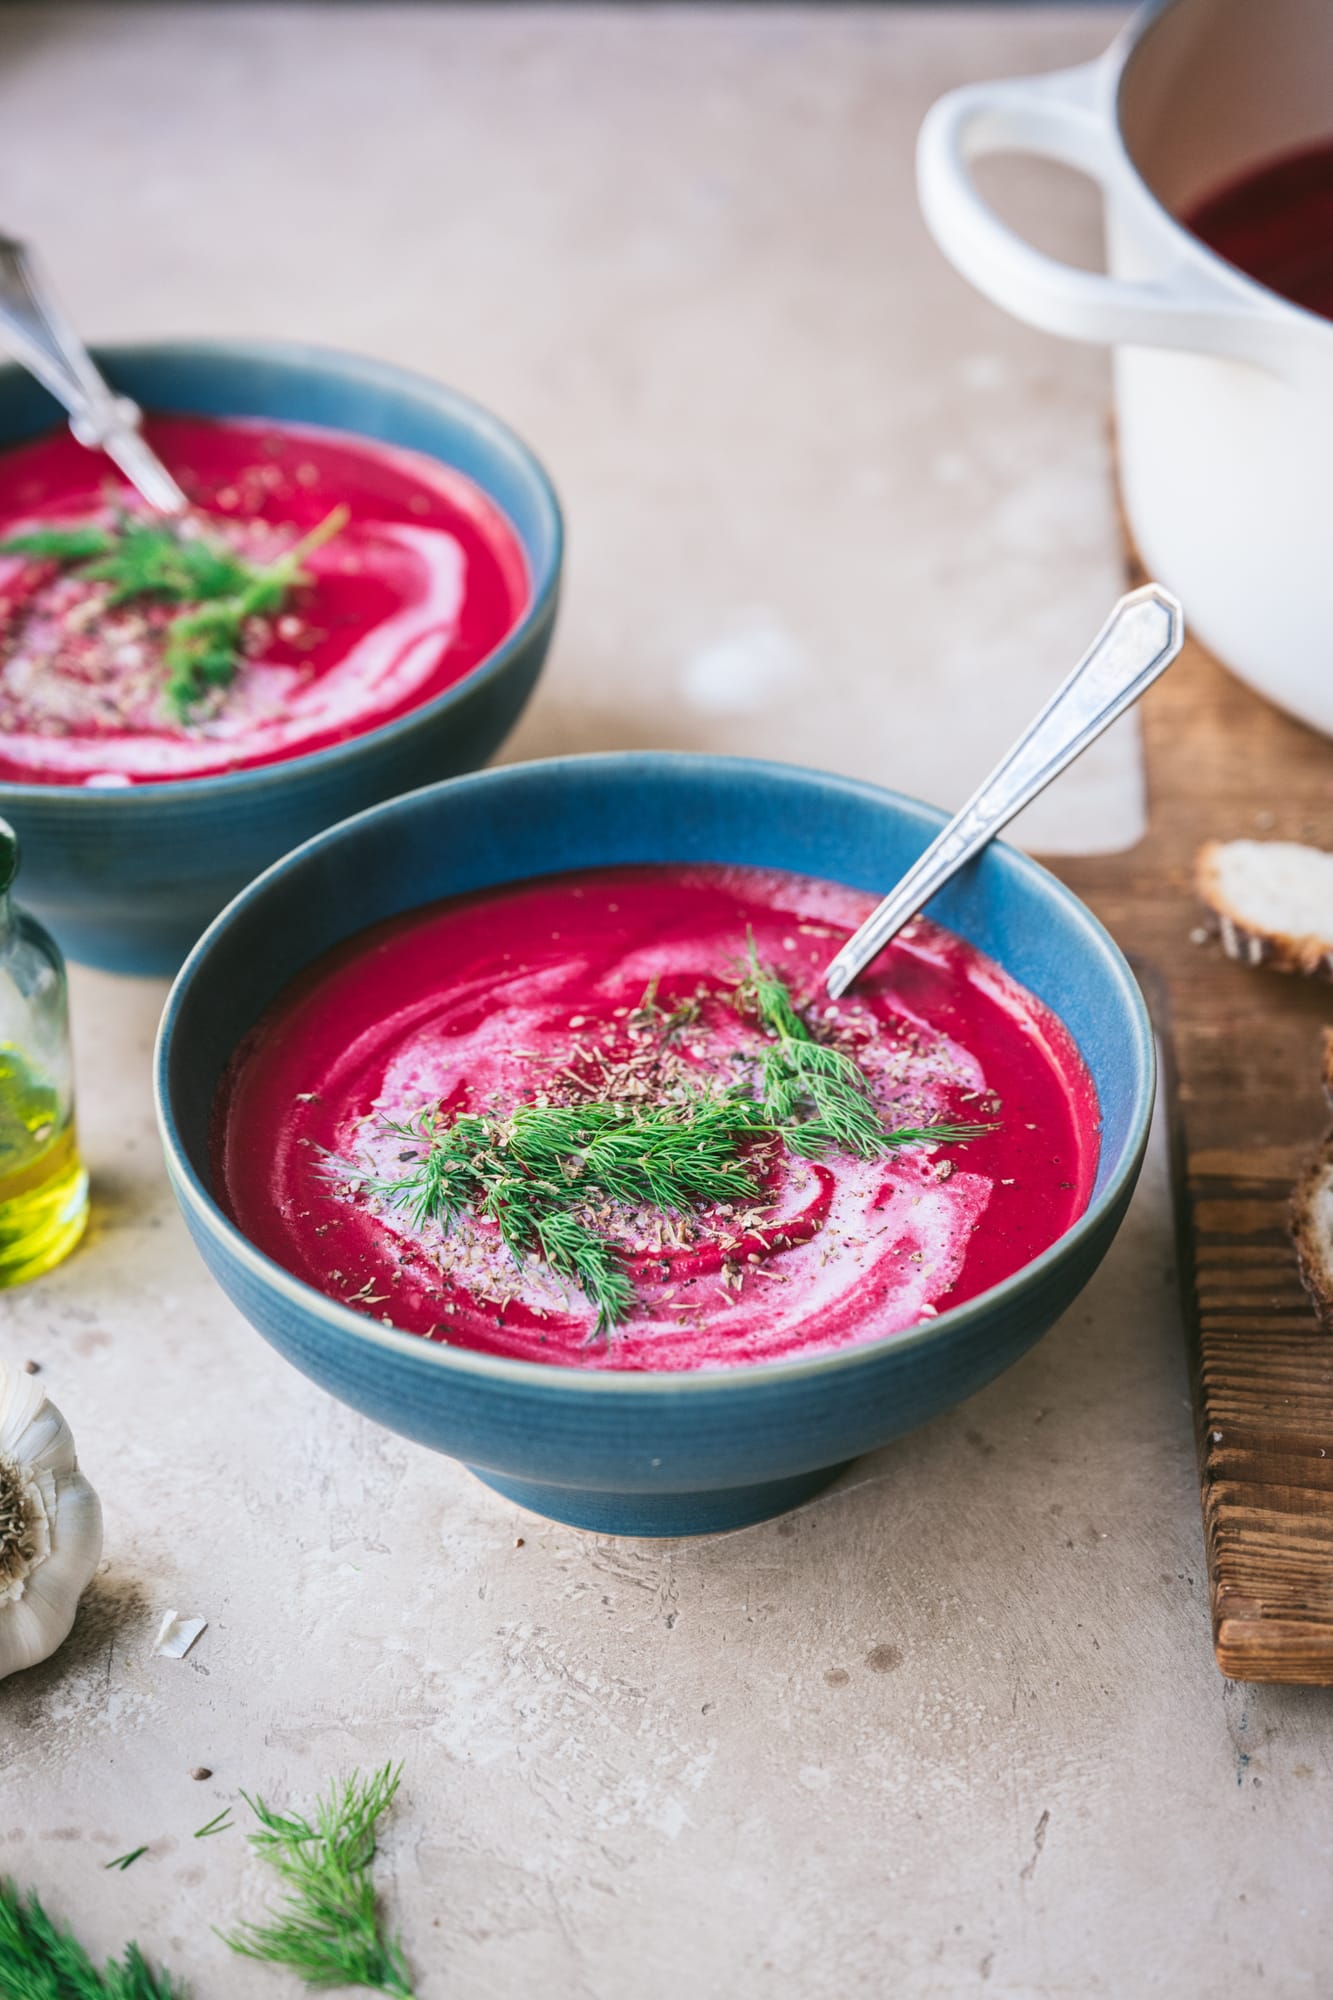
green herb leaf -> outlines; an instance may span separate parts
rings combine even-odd
[[[631,1316],[635,1294],[628,1276],[619,1268],[610,1245],[573,1215],[558,1208],[547,1214],[538,1213],[532,1220],[532,1236],[540,1256],[557,1275],[577,1285],[596,1306],[596,1328],[601,1333]]]
[[[535,1252],[560,1276],[579,1285],[596,1309],[599,1332],[628,1318],[635,1295],[610,1245],[578,1215],[589,1204],[613,1203],[681,1212],[729,1200],[757,1200],[761,1185],[742,1157],[743,1144],[765,1130],[753,1101],[731,1094],[642,1110],[592,1101],[572,1106],[519,1105],[507,1118],[464,1115],[445,1125],[433,1112],[387,1130],[425,1150],[402,1177],[375,1180],[338,1161],[332,1170],[352,1177],[363,1190],[409,1209],[417,1228],[434,1219],[448,1231],[469,1211],[493,1219],[516,1262]]]
[[[245,625],[253,617],[271,615],[281,609],[290,591],[306,580],[300,565],[306,557],[345,527],[350,511],[341,505],[282,557],[264,570],[247,570],[247,582],[233,594],[176,617],[168,629],[164,653],[168,676],[165,696],[180,720],[187,720],[194,707],[211,692],[229,685],[241,663]]]
[[[186,2000],[186,1989],[164,1973],[153,1973],[136,1943],[127,1945],[123,1958],[110,1960],[100,1972],[70,1932],[57,1926],[47,1914],[35,1892],[22,1897],[13,1883],[0,1877],[0,1994],[18,2000]]]
[[[683,1214],[730,1202],[755,1203],[763,1198],[760,1148],[779,1141],[794,1157],[815,1158],[836,1150],[869,1160],[907,1147],[966,1142],[993,1129],[985,1124],[885,1125],[873,1101],[869,1080],[851,1054],[814,1038],[784,981],[760,965],[751,937],[748,970],[734,1001],[772,1036],[758,1051],[759,1100],[734,1089],[711,1095],[700,1091],[645,1108],[590,1099],[566,1106],[520,1104],[507,1116],[463,1114],[448,1122],[429,1109],[408,1123],[386,1123],[384,1130],[419,1150],[397,1177],[370,1176],[345,1161],[331,1160],[326,1170],[407,1211],[416,1229],[435,1221],[448,1233],[469,1213],[493,1220],[516,1263],[535,1253],[560,1277],[578,1286],[596,1310],[596,1331],[605,1333],[632,1315],[636,1296],[615,1249],[588,1221],[589,1211],[608,1205]],[[697,1000],[669,1011],[659,1005],[654,980],[627,1024],[636,1032],[654,1031],[665,1046],[684,1016],[692,1026],[701,1012]]]
[[[229,686],[239,668],[246,615],[233,604],[206,605],[176,617],[167,630],[163,658],[167,673],[165,692],[167,703],[179,720],[188,720],[192,710],[211,692]]]
[[[91,527],[35,530],[0,542],[0,553],[18,553],[75,567],[83,579],[108,583],[107,608],[114,608],[138,598],[158,598],[169,602],[189,603],[236,594],[258,573],[251,564],[197,535],[183,533],[175,523],[121,514],[114,530]]]
[[[108,584],[107,610],[144,598],[189,606],[168,625],[164,646],[167,703],[179,720],[189,721],[192,710],[210,695],[230,685],[241,663],[247,621],[280,611],[292,590],[307,581],[301,562],[346,525],[350,510],[341,505],[274,563],[260,569],[198,534],[184,532],[173,522],[122,514],[114,530],[89,528],[30,530],[0,542],[0,553],[22,554],[74,567],[84,579]]]
[[[234,1823],[230,1817],[231,1809],[228,1805],[204,1826],[196,1830],[193,1836],[197,1840],[229,1829]]]
[[[254,572],[250,564],[201,538],[184,536],[171,524],[125,516],[121,520],[113,545],[96,559],[80,564],[80,573],[85,580],[106,582],[110,587],[106,602],[108,610],[142,597],[187,603],[226,596],[243,589]]]
[[[287,1893],[266,1924],[247,1924],[223,1938],[232,1950],[248,1958],[287,1967],[310,1986],[356,1985],[403,2000],[413,2000],[412,1984],[399,1941],[382,1931],[370,1869],[375,1852],[377,1823],[393,1803],[402,1770],[390,1764],[365,1779],[357,1773],[317,1802],[312,1819],[276,1812],[260,1798],[243,1794],[259,1821],[261,1830],[248,1836],[255,1849],[275,1869]]]
[[[147,1844],[143,1844],[131,1851],[104,1864],[107,1870],[115,1869],[124,1872],[139,1858],[147,1851]]]
[[[983,1136],[993,1127],[985,1124],[941,1124],[923,1127],[894,1128],[885,1126],[871,1098],[869,1080],[852,1055],[830,1044],[817,1041],[796,1007],[787,985],[771,970],[760,964],[752,934],[748,934],[747,973],[737,991],[737,1005],[754,1013],[776,1039],[761,1055],[761,1093],[764,1109],[781,1129],[787,1149],[798,1156],[815,1158],[836,1150],[867,1160],[913,1145],[960,1143]]]
[[[106,554],[114,545],[112,535],[93,526],[69,529],[50,528],[21,533],[0,541],[0,554],[15,554],[65,564],[88,561]]]

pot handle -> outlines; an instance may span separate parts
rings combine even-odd
[[[971,160],[995,152],[1019,153],[1054,159],[1107,187],[1118,144],[1100,105],[1102,64],[1098,61],[1065,71],[961,87],[932,106],[921,128],[917,152],[918,193],[926,223],[946,256],[979,291],[1018,318],[1051,333],[1083,341],[1160,346],[1218,353],[1273,366],[1264,337],[1275,317],[1238,299],[1206,271],[1177,266],[1152,279],[1128,280],[1078,269],[1040,252],[1004,223],[982,199],[970,174]]]

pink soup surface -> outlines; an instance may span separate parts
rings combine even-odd
[[[828,1351],[909,1328],[1007,1278],[1056,1241],[1088,1205],[1098,1161],[1099,1115],[1094,1086],[1070,1035],[1055,1016],[988,959],[943,928],[918,919],[831,1014],[818,982],[822,967],[871,906],[866,895],[810,878],[722,866],[608,868],[562,875],[441,902],[367,930],[318,962],[281,995],[239,1051],[220,1089],[214,1128],[214,1186],[245,1236],[290,1273],[372,1318],[455,1347],[579,1368],[646,1370],[712,1369]],[[593,1096],[633,1056],[651,1085],[656,1057],[634,1022],[650,980],[661,1008],[699,1000],[697,1016],[671,1044],[674,1070],[705,1084],[731,1073],[756,1035],[727,1000],[750,930],[764,959],[854,1052],[883,1118],[894,1125],[992,1122],[986,1137],[876,1157],[777,1158],[755,1204],[722,1207],[679,1224],[644,1214],[626,1221],[621,1247],[638,1303],[628,1322],[599,1335],[588,1302],[531,1260],[519,1270],[486,1224],[416,1228],[404,1210],[360,1190],[330,1159],[391,1179],[405,1148],[385,1125],[407,1123],[424,1108],[504,1112],[543,1093]]]
[[[331,431],[253,421],[161,416],[149,419],[146,434],[193,502],[187,529],[230,546],[258,565],[276,560],[341,505],[350,521],[303,565],[311,582],[293,592],[281,615],[249,623],[242,667],[220,701],[197,719],[179,720],[164,698],[163,632],[176,607],[138,599],[112,608],[106,586],[32,555],[0,554],[0,781],[99,786],[193,778],[261,765],[335,745],[408,713],[452,686],[494,650],[522,619],[531,595],[524,556],[512,525],[465,476],[423,455]],[[0,540],[48,527],[107,526],[121,510],[146,511],[106,458],[84,449],[64,429],[0,454]]]

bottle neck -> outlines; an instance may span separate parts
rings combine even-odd
[[[11,928],[13,920],[13,910],[10,891],[18,871],[19,855],[19,845],[17,837],[9,823],[0,817],[0,936]]]
[[[17,836],[7,820],[0,816],[0,941],[7,939],[14,928],[15,912],[11,891],[18,872],[19,856],[19,844]]]

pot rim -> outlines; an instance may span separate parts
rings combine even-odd
[[[1126,144],[1121,109],[1128,73],[1135,60],[1144,60],[1152,31],[1182,0],[1145,0],[1091,65],[1097,73],[1099,109],[1110,146],[1107,164],[1120,172],[1119,193],[1130,193],[1181,261],[1199,266],[1215,285],[1223,286],[1252,309],[1261,307],[1269,318],[1288,321],[1307,336],[1333,342],[1333,322],[1284,296],[1220,255],[1182,221],[1160,199],[1136,163]]]

